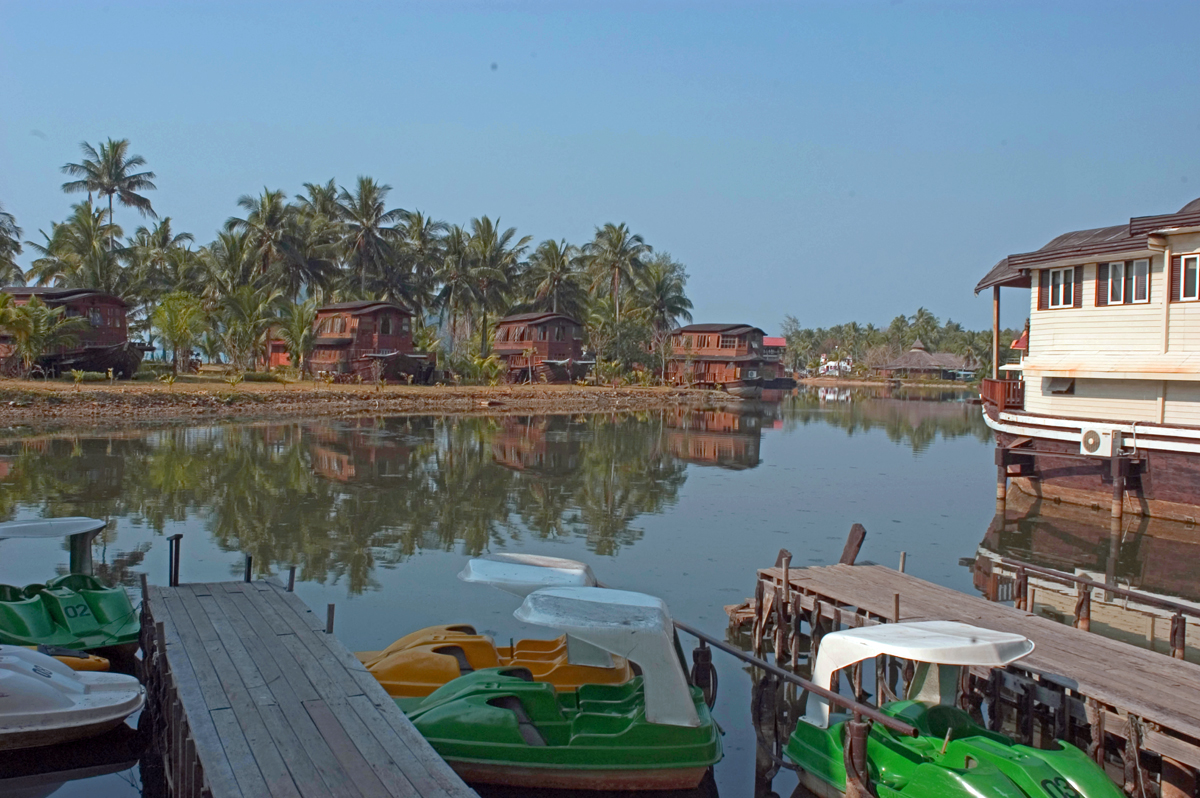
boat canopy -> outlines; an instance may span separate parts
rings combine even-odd
[[[562,629],[569,634],[613,654],[627,658],[641,668],[644,687],[646,720],[651,723],[676,726],[699,727],[700,723],[688,681],[675,647],[674,628],[665,603],[655,597],[640,593],[593,587],[555,587],[533,591],[514,614],[517,619],[528,623]]]
[[[41,519],[0,523],[0,538],[45,538],[68,537],[73,535],[98,532],[107,525],[107,521],[85,517],[63,517],[60,518]]]
[[[1022,635],[981,628],[958,622],[946,621],[891,623],[853,629],[827,634],[821,639],[813,672],[813,681],[826,689],[833,689],[832,677],[835,672],[866,659],[885,654],[921,663],[956,666],[1002,667],[1027,655],[1034,650],[1034,643]],[[810,696],[811,709],[803,719],[822,728],[828,725],[829,711],[828,702],[816,696]]]
[[[466,582],[489,585],[523,598],[536,590],[548,587],[595,587],[598,583],[590,567],[580,561],[523,553],[497,553],[470,560],[458,578]],[[567,659],[570,664],[614,669],[615,665],[610,654],[571,635],[567,635]]]

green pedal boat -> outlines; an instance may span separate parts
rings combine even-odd
[[[44,584],[34,584],[21,588],[0,584],[0,643],[27,646],[42,645],[82,650],[137,644],[140,627],[140,618],[123,587],[107,587],[95,577],[82,574],[71,574],[55,578]]]
[[[1119,798],[1123,795],[1097,764],[1070,743],[1056,741],[1052,749],[1040,749],[1017,744],[1007,737],[984,729],[955,704],[962,666],[1002,667],[1032,652],[1033,643],[1020,635],[989,630],[955,622],[922,622],[879,625],[828,634],[821,640],[813,672],[813,682],[828,688],[836,671],[883,654],[914,661],[917,667],[906,700],[884,704],[879,710],[918,729],[919,737],[905,737],[875,723],[867,739],[867,772],[879,798],[929,797],[948,798]],[[784,750],[785,756],[801,768],[800,783],[821,798],[840,798],[847,791],[844,748],[846,715],[830,714],[828,702],[810,693],[808,714],[800,719]]]
[[[641,675],[622,685],[585,684],[573,692],[558,692],[552,684],[533,681],[527,668],[485,668],[452,680],[423,699],[398,699],[397,703],[438,752],[466,781],[525,787],[589,790],[660,790],[693,788],[722,756],[720,733],[699,690],[690,685],[665,603],[643,594],[592,587],[560,587],[535,590],[513,615],[523,622],[556,628],[577,639],[637,664]]]

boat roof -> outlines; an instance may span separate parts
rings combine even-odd
[[[642,669],[647,722],[658,724],[697,727],[700,723],[688,681],[675,646],[674,627],[665,603],[660,599],[645,594],[597,587],[555,587],[539,589],[529,594],[513,616],[523,622],[560,629],[610,653],[627,658]]]
[[[598,583],[590,567],[580,561],[525,553],[494,553],[470,560],[457,577],[464,582],[486,584],[524,598],[534,591],[548,587],[594,587]]]
[[[41,519],[0,523],[0,538],[45,538],[66,537],[78,534],[97,532],[107,525],[107,521],[85,517],[63,517],[61,518]]]

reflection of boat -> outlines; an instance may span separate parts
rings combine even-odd
[[[29,521],[17,521],[0,523],[0,539],[9,538],[57,538],[98,532],[108,525],[106,521],[84,517],[65,517],[61,518],[41,519]]]
[[[665,605],[659,599],[642,594],[591,587],[540,589],[530,594],[515,615],[521,621],[565,630],[570,636],[613,654],[624,653],[641,668],[642,675],[623,685],[584,685],[576,692],[556,692],[551,684],[533,682],[526,671],[510,668],[490,669],[465,675],[440,688],[408,711],[413,723],[439,753],[466,781],[581,790],[632,789],[689,789],[699,784],[710,766],[721,759],[720,737],[699,689],[690,686],[675,646],[673,627]]]
[[[86,740],[38,748],[35,757],[23,750],[0,753],[0,794],[8,798],[45,798],[56,793],[67,782],[98,777],[135,768],[144,747],[145,739],[138,731],[123,723],[103,734]],[[151,795],[150,785],[143,786],[145,796]]]
[[[20,588],[0,584],[0,643],[29,646],[40,644],[85,650],[102,647],[136,644],[140,628],[140,620],[123,587],[107,587],[94,577],[83,574],[68,574],[51,580],[44,584],[35,584]]]
[[[403,637],[380,652],[359,652],[357,656],[393,698],[423,697],[452,680],[469,673],[496,667],[525,669],[534,680],[551,684],[559,690],[574,690],[585,684],[623,684],[634,676],[628,662],[565,635],[551,640],[530,639],[517,641],[510,647],[497,647],[490,636],[477,634],[472,626],[459,624],[426,628]],[[463,581],[490,585],[523,598],[537,589],[548,586],[594,586],[597,582],[589,567],[576,561],[522,554],[496,554],[470,561],[460,576]]]
[[[88,738],[120,725],[126,717],[140,709],[144,702],[144,689],[134,677],[119,674],[75,672],[51,657],[22,647],[0,645],[0,694],[4,699],[0,704],[0,750],[24,749]]]
[[[928,796],[973,798],[1011,796],[1119,798],[1122,794],[1093,760],[1073,746],[1060,740],[1043,749],[1020,745],[1000,734],[986,730],[954,704],[963,666],[1002,667],[1030,653],[1034,644],[1022,636],[949,621],[885,624],[828,634],[821,640],[812,680],[828,688],[836,671],[884,654],[918,663],[908,699],[881,705],[881,711],[918,729],[918,737],[904,737],[875,723],[867,738],[867,771],[879,797]],[[848,715],[830,715],[828,702],[810,694],[810,712],[800,719],[785,749],[785,755],[802,768],[800,778],[805,787],[823,798],[844,795],[847,787],[847,768],[844,744]]]

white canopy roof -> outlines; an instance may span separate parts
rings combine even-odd
[[[574,560],[520,553],[496,553],[470,560],[458,577],[465,582],[487,584],[523,598],[536,590],[547,587],[595,587],[598,582],[589,566]]]
[[[675,648],[674,629],[665,603],[655,597],[639,593],[595,587],[556,587],[538,590],[529,594],[514,616],[524,622],[562,629],[569,634],[608,652],[631,660],[641,668],[643,677],[647,720],[652,723],[694,727],[700,724],[687,679]]]
[[[46,538],[65,537],[85,533],[97,532],[107,525],[107,521],[85,517],[61,517],[63,518],[40,519],[29,521],[19,521],[0,523],[0,538]]]
[[[832,689],[832,674],[865,659],[885,654],[919,662],[949,665],[1002,667],[1029,654],[1034,648],[1034,643],[1022,635],[981,628],[958,622],[946,621],[928,621],[905,623],[891,623],[853,629],[828,634],[821,638],[817,658],[813,670],[813,682],[827,689]],[[815,703],[805,719],[824,728],[828,721],[828,703],[816,696],[810,696]]]

